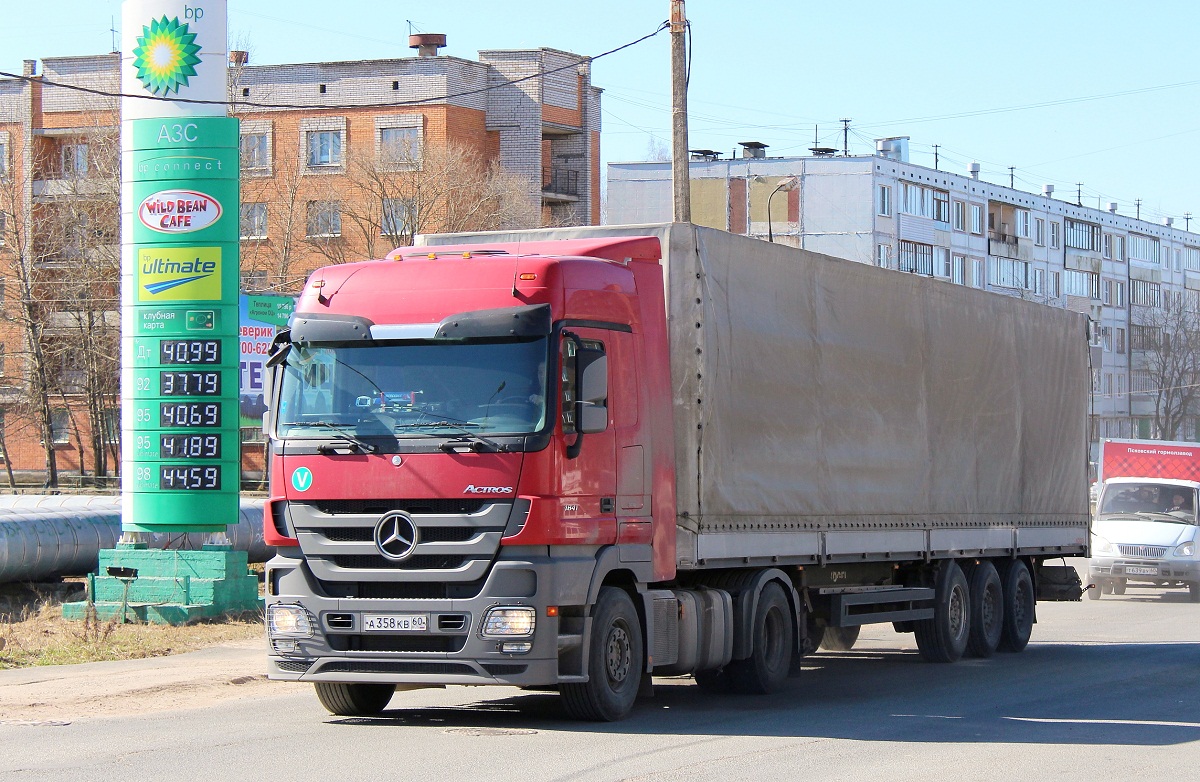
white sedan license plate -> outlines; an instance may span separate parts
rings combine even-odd
[[[363,614],[363,630],[370,631],[399,632],[425,632],[428,628],[428,614]]]
[[[1127,575],[1145,575],[1158,576],[1158,567],[1126,566],[1125,571]]]

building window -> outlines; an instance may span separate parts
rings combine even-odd
[[[984,231],[983,206],[976,204],[970,205],[971,219],[971,234],[982,235]]]
[[[88,174],[88,144],[66,144],[61,147],[61,162],[62,178],[66,179],[77,178],[86,178]]]
[[[307,218],[307,236],[311,238],[320,238],[337,237],[341,235],[340,202],[336,201],[309,201],[308,205]]]
[[[991,286],[1015,289],[1025,289],[1029,287],[1029,270],[1028,263],[1016,260],[1003,258],[993,258],[989,268],[989,277],[988,282]]]
[[[950,205],[949,194],[944,191],[931,191],[933,202],[932,217],[936,222],[945,223],[950,223]]]
[[[891,268],[891,254],[889,245],[881,244],[876,245],[876,263],[881,268]]]
[[[1045,220],[1041,218],[1036,218],[1034,221],[1034,241],[1036,246],[1045,246]]]
[[[1160,247],[1158,239],[1136,234],[1130,234],[1128,238],[1128,259],[1132,261],[1142,261],[1156,264],[1160,264]]]
[[[1015,214],[1017,236],[1023,238],[1031,238],[1031,217],[1028,210],[1020,209],[1016,209]]]
[[[902,240],[899,242],[898,263],[898,271],[933,276],[933,246]]]
[[[1040,296],[1044,295],[1045,291],[1046,272],[1042,269],[1033,269],[1030,278],[1030,288],[1033,294]]]
[[[1200,271],[1200,248],[1188,246],[1183,247],[1184,268],[1191,271]]]
[[[66,444],[69,443],[70,433],[70,418],[68,410],[61,408],[56,408],[51,411],[51,442],[56,445]]]
[[[1100,299],[1100,285],[1099,274],[1069,269],[1065,271],[1064,288],[1065,295],[1094,299]]]
[[[1119,354],[1125,354],[1126,331],[1124,328],[1118,327],[1115,330],[1115,352]]]
[[[891,192],[891,187],[886,185],[877,185],[877,214],[881,216],[892,216]]]
[[[5,140],[0,140],[0,178],[3,178],[7,176],[8,161],[7,144]]]
[[[121,427],[120,424],[120,411],[116,409],[107,409],[102,412],[102,434],[103,442],[107,445],[119,444]]]
[[[268,138],[268,133],[254,133],[240,136],[240,167],[244,170],[260,170],[269,168],[270,164]]]
[[[1137,306],[1157,307],[1161,306],[1161,286],[1157,283],[1141,280],[1130,280],[1130,304]]]
[[[980,289],[984,288],[985,283],[984,278],[984,261],[981,259],[971,259],[971,286]]]
[[[382,202],[381,236],[392,237],[400,237],[413,233],[412,226],[412,215],[411,204],[407,199],[385,198]]]
[[[1154,350],[1158,348],[1160,341],[1160,330],[1158,327],[1130,324],[1129,345],[1130,349],[1139,351]]]
[[[342,162],[342,132],[338,130],[307,131],[307,163],[308,167],[335,166],[340,166]]]
[[[953,283],[961,285],[964,284],[965,279],[966,257],[961,255],[955,255],[953,258],[953,263],[951,279]]]
[[[4,211],[0,211],[0,245],[4,245],[6,241],[7,215]]]
[[[5,373],[5,347],[4,343],[0,343],[0,376],[3,376]]]
[[[1067,219],[1065,223],[1066,227],[1066,243],[1067,247],[1086,251],[1099,252],[1101,248],[1100,235],[1100,226],[1085,222]]]
[[[1052,221],[1049,224],[1049,246],[1053,249],[1058,249],[1060,246],[1060,223]]]
[[[394,164],[414,164],[420,162],[420,129],[416,127],[387,127],[379,129],[379,157],[382,162]]]
[[[1112,281],[1112,293],[1111,297],[1112,301],[1112,306],[1118,308],[1124,308],[1125,304],[1125,286],[1124,282],[1116,281]]]
[[[964,202],[955,200],[952,205],[953,218],[952,224],[955,231],[966,232],[966,206]]]
[[[240,216],[240,239],[267,239],[267,203],[258,203],[246,203],[241,205]]]
[[[1061,274],[1057,271],[1050,271],[1048,278],[1047,294],[1048,298],[1058,299],[1061,295]]]

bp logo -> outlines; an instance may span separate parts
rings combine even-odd
[[[297,491],[302,492],[306,491],[312,486],[313,476],[310,469],[306,467],[300,467],[293,471],[291,478],[291,484]]]
[[[165,96],[172,91],[179,92],[180,87],[188,87],[189,78],[196,75],[195,66],[200,63],[199,53],[202,48],[194,42],[198,34],[189,32],[188,23],[180,24],[178,17],[169,20],[165,15],[143,27],[142,35],[137,38],[137,47],[133,49],[134,58],[133,65],[137,70],[137,78],[151,94]]]

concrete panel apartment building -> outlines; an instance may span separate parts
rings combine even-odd
[[[1155,405],[1163,403],[1163,385],[1168,394],[1200,381],[1188,368],[1171,380],[1164,378],[1165,334],[1183,326],[1177,322],[1186,313],[1194,330],[1200,303],[1200,235],[1178,228],[1170,219],[1155,223],[1116,213],[1115,203],[1099,210],[1054,197],[1053,188],[1034,194],[980,180],[977,163],[961,175],[909,163],[906,138],[878,140],[875,155],[835,156],[832,151],[808,157],[766,157],[763,143],[745,143],[742,157],[723,160],[707,149],[693,154],[690,164],[693,220],[698,224],[761,237],[841,258],[1028,299],[1088,314],[1093,322],[1092,453],[1102,437],[1162,437],[1155,425]],[[628,162],[608,165],[608,221],[616,224],[671,220],[672,186],[669,162]],[[1200,440],[1199,407],[1187,409],[1175,439]]]
[[[417,56],[384,60],[274,65],[251,64],[244,52],[231,52],[228,82],[233,113],[242,119],[241,257],[244,289],[260,293],[296,293],[311,270],[329,263],[381,257],[417,232],[491,227],[488,219],[524,226],[596,224],[600,219],[600,89],[592,86],[589,58],[549,48],[480,51],[477,60],[440,55],[445,35],[411,36]],[[119,56],[109,55],[49,58],[25,61],[23,79],[0,79],[0,485],[8,466],[28,480],[44,478],[48,435],[63,483],[77,476],[113,475],[118,464],[117,285],[120,264],[119,205]],[[262,465],[257,446],[245,450],[244,469]],[[486,197],[486,207],[464,217],[464,203]],[[44,433],[38,419],[50,420]]]

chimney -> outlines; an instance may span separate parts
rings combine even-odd
[[[443,34],[427,33],[429,34],[415,34],[409,36],[409,48],[417,50],[419,57],[434,57],[438,56],[438,50],[446,46],[447,36]]]
[[[36,71],[37,61],[32,59],[27,59],[23,61],[23,66],[22,75],[26,77],[31,77],[36,75]]]
[[[980,179],[980,164],[977,162],[973,162],[969,164],[969,173],[972,179]]]
[[[1167,227],[1172,227],[1174,222],[1174,217],[1164,217],[1163,220],[1163,225]]]
[[[1111,213],[1116,214],[1118,209],[1118,202],[1109,202],[1108,207],[1108,211]]]
[[[228,54],[229,56],[229,65],[232,67],[244,66],[248,64],[249,56],[249,52],[245,50],[230,50]]]
[[[768,145],[761,142],[753,141],[739,142],[739,145],[743,147],[742,158],[765,158]]]
[[[1045,184],[1043,187],[1043,193],[1046,198],[1052,198],[1055,188],[1053,184]]]

